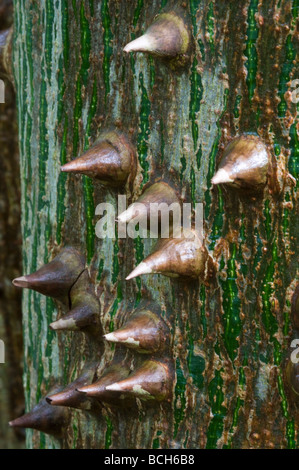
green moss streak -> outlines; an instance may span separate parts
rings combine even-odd
[[[119,261],[118,257],[119,249],[118,239],[117,236],[118,236],[116,233],[116,238],[114,244],[113,260],[112,267],[112,281],[114,284],[117,280],[119,273]],[[117,232],[117,227],[116,230]]]
[[[210,382],[208,391],[209,399],[210,404],[213,417],[209,425],[207,433],[207,440],[206,449],[215,449],[217,446],[217,440],[221,437],[223,430],[223,423],[227,410],[222,404],[224,399],[224,395],[222,391],[223,381],[220,371],[216,370],[215,373],[214,379]]]
[[[63,100],[66,87],[64,81],[64,76],[68,73],[69,63],[69,50],[70,46],[69,35],[68,21],[69,17],[68,12],[68,5],[67,0],[62,0],[61,4],[62,16],[62,32],[63,52],[63,56],[59,60],[58,83],[58,110],[57,115],[58,123],[61,124],[63,116],[65,120],[69,117],[66,114],[64,117],[64,104],[64,100]]]
[[[99,281],[101,280],[102,272],[103,274],[104,264],[104,259],[102,259],[104,258],[100,259],[98,271],[97,280]]]
[[[151,109],[150,101],[149,101],[146,89],[144,85],[143,76],[142,72],[139,75],[139,86],[141,94],[141,102],[139,127],[140,129],[137,139],[137,149],[139,157],[140,164],[143,170],[143,185],[149,180],[148,169],[149,171],[149,164],[147,160],[148,145],[147,140],[149,133],[150,128],[149,123],[149,117]]]
[[[54,332],[49,328],[48,327],[47,334],[47,340],[45,352],[46,357],[48,357],[48,365],[49,373],[51,376],[52,370],[52,342],[54,337],[55,339],[55,332]],[[49,325],[53,320],[53,314],[56,309],[54,302],[51,298],[47,298],[46,301],[46,317],[47,325]]]
[[[295,420],[289,418],[286,425],[286,435],[288,443],[288,448],[291,449],[297,449],[295,437],[296,433],[295,428]]]
[[[109,330],[110,332],[114,331],[114,316],[116,315],[118,308],[119,304],[122,300],[123,299],[121,286],[119,283],[117,289],[117,294],[111,310],[110,313],[110,317]]]
[[[143,7],[143,0],[138,0],[136,8],[134,12],[133,21],[133,26],[136,27],[138,20],[140,16],[141,11]]]
[[[196,17],[197,11],[201,2],[201,0],[190,0],[189,5],[190,3],[190,10],[192,22],[194,34],[196,37],[198,29],[197,24],[197,19]]]
[[[85,176],[83,179],[84,201],[87,214],[86,220],[87,228],[87,259],[89,263],[94,253],[94,248],[95,230],[93,222],[94,212],[95,214],[94,201],[93,195],[94,189],[93,184],[91,179]],[[85,151],[89,146],[89,137],[91,133],[91,125],[94,117],[96,113],[98,97],[97,96],[97,88],[96,81],[94,81],[93,89],[87,123],[86,131],[85,146],[84,145]]]
[[[32,328],[29,328],[28,335],[28,341],[29,339],[27,346],[27,353],[28,357],[34,357],[33,354],[33,348],[34,350],[33,341],[33,337]],[[28,296],[28,301],[26,307],[28,310],[26,311],[30,312],[32,307],[32,298],[33,294],[31,291]],[[26,372],[27,368],[27,363],[24,363],[24,369]],[[30,373],[29,371],[29,375],[30,377]]]
[[[91,16],[95,15],[94,14],[94,5],[93,0],[89,0],[89,7]]]
[[[161,139],[161,163],[163,163],[164,159],[165,142],[164,137],[164,127],[163,118],[161,115],[160,122],[160,126],[161,132],[160,131]]]
[[[180,362],[177,357],[176,364],[176,376],[177,380],[175,390],[175,403],[174,416],[175,420],[174,439],[178,431],[179,426],[180,422],[184,419],[186,402],[185,392],[186,390],[186,380],[184,376],[183,372],[180,366]]]
[[[278,92],[278,95],[280,99],[280,102],[278,106],[278,117],[285,117],[287,109],[288,108],[285,100],[284,96],[289,87],[288,83],[290,80],[291,73],[294,67],[295,66],[293,62],[296,58],[296,46],[293,45],[292,40],[292,35],[288,35],[286,40],[285,49],[285,60],[282,67]]]
[[[242,96],[241,95],[237,95],[236,97],[234,109],[234,116],[236,119],[239,118],[240,114],[240,105],[242,98]]]
[[[233,414],[233,418],[232,425],[230,431],[230,435],[233,436],[235,430],[238,424],[239,418],[239,412],[242,406],[244,406],[244,400],[242,400],[238,395],[236,402],[235,408]],[[245,387],[246,381],[243,367],[239,367],[239,384],[242,388],[244,391]],[[232,448],[232,437],[230,437],[228,444],[223,446],[223,448]]]
[[[59,176],[57,187],[57,225],[56,238],[59,245],[62,240],[62,226],[64,221],[65,215],[65,204],[64,204],[66,193],[66,185],[67,175],[61,172]],[[61,148],[60,162],[63,166],[66,162],[67,146],[68,124],[68,118],[66,114],[62,141]]]
[[[211,180],[215,172],[215,166],[216,156],[218,152],[218,148],[221,136],[221,127],[220,125],[223,114],[226,112],[228,96],[229,92],[227,88],[224,92],[224,104],[223,111],[221,115],[216,124],[218,129],[217,134],[210,153],[209,158],[209,168],[207,178],[207,190],[205,194],[205,217],[207,221],[210,213],[211,197],[210,189],[211,187]],[[216,219],[220,212],[218,209],[218,214],[215,215]],[[219,204],[222,205],[219,200]],[[213,232],[212,235],[213,238]]]
[[[46,204],[44,198],[45,200],[46,173],[49,147],[48,142],[47,135],[47,130],[46,125],[48,109],[46,97],[46,91],[47,87],[44,74],[45,65],[43,62],[42,67],[42,75],[40,95],[40,138],[39,161],[39,171],[38,169],[39,177],[38,202],[38,211],[42,210]],[[38,218],[38,225],[40,222]]]
[[[28,114],[27,119],[27,125],[24,134],[28,137],[24,137],[25,143],[25,151],[23,155],[31,155],[31,140],[32,130],[33,124],[32,119]],[[23,188],[24,194],[28,194],[28,188],[32,181],[32,172],[31,163],[30,159],[25,159],[25,163],[23,159],[24,171],[25,175],[28,175],[28,178],[24,178],[23,183]],[[24,204],[24,220],[29,220],[29,216],[31,204],[30,198],[26,198],[26,202]],[[28,224],[23,224],[24,228],[23,239],[25,239],[31,235],[32,228]],[[24,110],[24,114],[28,112]],[[21,128],[25,129],[25,126]],[[26,267],[26,265],[23,266]]]
[[[105,90],[105,102],[107,105],[107,97],[110,92],[110,65],[112,53],[113,50],[111,46],[112,35],[110,27],[111,27],[111,19],[109,13],[109,0],[103,0],[101,8],[101,12],[102,24],[104,29],[103,38],[104,47],[103,70],[103,74]]]
[[[37,403],[42,399],[41,388],[42,385],[44,380],[44,369],[42,359],[42,354],[40,350],[40,347],[39,344],[36,350],[38,365],[36,368],[37,372],[37,384],[36,399],[36,403]]]
[[[205,369],[205,361],[203,357],[199,355],[195,355],[194,352],[194,342],[192,337],[190,335],[189,343],[188,366],[189,371],[189,375],[192,377],[194,385],[200,390],[203,386],[204,381],[203,374],[203,373]]]
[[[64,345],[65,349],[64,354],[64,360],[63,358],[64,364],[64,372],[63,379],[65,384],[68,383],[68,378],[69,360],[69,355],[70,353],[68,344],[66,344]]]
[[[87,257],[87,261],[90,262],[94,254],[95,227],[93,222],[95,210],[94,207],[94,199],[93,197],[94,189],[92,181],[88,176],[83,175],[82,179],[84,199],[85,206],[86,228],[86,241]]]
[[[45,35],[45,51],[46,65],[47,63],[46,70],[47,76],[49,80],[51,79],[52,65],[52,56],[53,34],[54,11],[54,2],[51,0],[46,0],[46,11],[47,25]]]
[[[209,42],[211,54],[213,56],[215,53],[215,42],[214,37],[215,33],[214,14],[214,3],[212,2],[210,2],[209,7],[207,18],[207,27],[209,35]]]
[[[259,0],[251,0],[250,5],[248,10],[248,14],[247,23],[248,23],[247,36],[248,37],[247,44],[245,51],[245,55],[248,59],[245,64],[247,71],[247,79],[246,79],[249,95],[249,99],[251,102],[256,86],[257,60],[257,53],[255,45],[258,37],[259,31],[255,18],[255,14],[257,13]]]
[[[152,448],[155,449],[159,449],[160,447],[160,441],[159,437],[163,434],[161,433],[163,432],[159,431],[157,433],[157,438],[153,440],[153,444]]]
[[[228,353],[232,361],[236,358],[239,343],[237,339],[239,337],[242,325],[240,318],[240,303],[239,294],[236,282],[237,277],[236,268],[236,245],[231,243],[230,250],[230,257],[227,262],[227,278],[225,281],[221,281],[221,285],[223,290],[223,307],[224,313],[223,317],[224,325],[224,343]]]
[[[85,15],[84,2],[81,3],[80,14],[81,38],[81,69],[80,74],[85,88],[88,84],[88,73],[90,66],[90,62],[91,40],[91,34],[88,21]]]
[[[142,240],[139,236],[134,240],[134,243],[136,264],[136,265],[140,264],[143,261],[144,257],[144,248]],[[138,293],[137,291],[135,306],[137,306],[141,299],[141,281],[140,277],[136,277],[136,284],[138,288]]]
[[[195,192],[196,188],[195,173],[194,169],[195,168],[191,167],[190,176],[190,186],[191,198],[191,202],[194,208],[197,201],[196,200],[196,196]]]
[[[39,448],[42,449],[46,449],[46,435],[44,433],[40,433],[40,443]]]
[[[233,434],[238,422],[238,421],[239,412],[242,405],[243,407],[244,401],[237,397],[236,405],[234,410],[233,417],[233,422],[232,426],[230,430],[230,434]],[[231,449],[232,447],[232,437],[230,437],[228,441],[228,443],[229,444],[223,445],[223,449]]]
[[[202,152],[202,148],[200,144],[199,149],[196,155],[197,168],[199,171],[201,164]]]
[[[278,384],[278,388],[281,398],[281,403],[283,414],[287,421],[286,426],[286,436],[288,443],[288,448],[292,449],[296,449],[295,434],[294,419],[291,419],[289,413],[288,408],[288,404],[284,389],[284,382],[282,376],[282,371],[280,370],[278,374],[277,380]]]
[[[296,129],[296,125],[295,123],[291,126],[290,131],[290,137],[291,139],[290,144],[291,152],[289,160],[289,170],[292,175],[297,179],[298,179],[299,173],[299,142],[297,133]],[[297,187],[298,185],[298,180],[297,182]]]
[[[82,110],[82,103],[81,86],[81,82],[79,77],[76,84],[75,97],[74,122],[73,137],[73,151],[75,155],[77,155],[79,144],[79,120],[81,116]]]
[[[62,30],[63,44],[64,50],[63,48],[64,64],[65,70],[67,70],[69,62],[69,52],[70,48],[69,31],[69,22],[68,5],[68,1],[66,0],[62,0],[61,5],[62,3]]]
[[[72,5],[76,22],[78,22],[78,15],[77,4],[76,0],[72,0]]]
[[[77,442],[79,433],[78,426],[74,423],[72,424],[73,432],[73,441],[72,448],[75,449],[76,449],[77,445]]]
[[[218,209],[215,215],[213,225],[212,232],[210,236],[211,242],[209,246],[209,250],[213,250],[217,241],[221,235],[221,233],[223,225],[223,216],[224,212],[223,201],[222,190],[220,186],[218,184],[217,188],[218,192]]]
[[[186,169],[187,164],[186,159],[187,158],[183,155],[180,160],[181,164],[180,177],[180,181],[182,182],[184,177],[184,173]]]
[[[275,273],[275,266],[278,261],[277,246],[274,240],[272,250],[272,256],[267,268],[264,278],[262,289],[262,298],[263,310],[262,319],[266,330],[271,337],[272,342],[274,340],[273,336],[278,330],[278,324],[276,319],[272,312],[271,304],[270,299],[274,291],[273,288],[273,284]],[[282,274],[280,272],[280,277]]]
[[[81,64],[80,73],[76,85],[74,119],[73,144],[74,154],[77,155],[79,146],[79,120],[81,119],[83,106],[82,99],[82,86],[87,87],[88,83],[89,70],[90,66],[91,35],[88,21],[85,16],[84,3],[82,1],[80,11],[81,51]],[[93,189],[93,185],[91,179],[84,175],[82,178],[83,192],[86,214],[86,239],[87,257],[88,263],[92,259],[94,252],[94,245],[95,231],[93,222],[94,212]],[[85,148],[86,148],[90,131],[90,127],[92,119],[95,113],[96,105],[96,98],[97,94],[95,84],[91,101],[90,110],[86,132]]]
[[[22,54],[24,55],[22,69],[20,66],[19,81],[19,90],[27,90],[28,86],[30,89],[30,102],[23,98],[23,95],[18,92],[18,106],[19,112],[18,116],[19,122],[19,127],[22,131],[22,135],[20,141],[20,149],[22,157],[23,170],[25,177],[22,182],[24,194],[28,195],[28,188],[30,187],[32,179],[32,174],[31,159],[25,157],[31,154],[32,116],[35,98],[34,94],[33,77],[33,62],[31,59],[33,54],[32,43],[32,35],[33,27],[31,15],[29,13],[26,18],[25,28],[26,26],[25,44],[23,45]],[[23,220],[29,220],[31,207],[30,199],[28,196],[25,202],[23,202]],[[31,235],[31,228],[26,224],[22,224],[22,234],[24,240]],[[15,9],[15,20],[17,24],[20,23],[18,18],[17,11],[21,13],[26,10],[26,6],[21,4],[19,10]],[[26,262],[26,254],[23,252],[24,262],[24,269],[26,270],[28,266]]]
[[[296,20],[298,18],[299,14],[299,0],[293,0],[292,3],[292,15],[294,20]],[[295,21],[294,22],[295,24]]]
[[[32,35],[33,27],[33,23],[32,18],[29,14],[26,18],[26,25],[25,25],[27,30],[26,39],[26,53],[27,51],[26,58],[26,64],[24,64],[25,70],[25,72],[23,84],[25,85],[25,90],[28,82],[27,81],[27,79],[29,78],[30,89],[32,102],[32,107],[34,106],[35,102],[35,95],[34,90],[35,88],[34,83],[34,79],[33,60],[29,60],[32,58],[33,46]],[[27,72],[27,67],[29,67],[29,77],[28,77]]]
[[[194,58],[192,66],[190,78],[191,86],[191,93],[189,109],[189,115],[191,122],[193,142],[194,144],[194,152],[197,148],[198,134],[198,125],[196,121],[198,113],[200,109],[200,104],[203,94],[203,88],[200,74],[197,71],[197,67],[198,61]]]
[[[111,420],[107,417],[105,417],[107,426],[105,438],[105,449],[109,449],[112,441],[112,437],[113,427]]]

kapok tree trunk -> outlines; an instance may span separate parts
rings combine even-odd
[[[21,295],[11,284],[11,278],[17,274],[21,268],[21,243],[20,220],[20,181],[16,106],[14,88],[7,75],[0,65],[0,78],[5,85],[5,102],[0,104],[0,147],[1,151],[0,164],[0,294],[0,339],[4,344],[4,363],[0,360],[0,448],[18,448],[24,444],[24,433],[8,429],[8,421],[12,420],[16,413],[24,412],[24,398],[22,380],[22,366],[23,350],[21,304]],[[0,3],[0,37],[11,25],[13,21],[13,10],[12,1],[7,0]]]
[[[176,365],[171,402],[140,402],[131,406],[101,405],[96,413],[74,410],[60,442],[45,434],[27,430],[27,447],[105,448],[295,448],[298,444],[298,411],[284,374],[291,341],[297,334],[290,317],[291,299],[296,283],[296,187],[287,172],[295,177],[298,140],[296,129],[296,106],[290,98],[290,81],[296,77],[296,36],[298,0],[190,1],[176,2],[189,18],[194,44],[190,62],[175,70],[162,60],[143,53],[125,54],[122,47],[142,34],[157,14],[174,6],[173,1],[57,0],[15,0],[14,69],[17,91],[22,188],[23,271],[26,275],[49,261],[66,245],[77,246],[85,256],[101,307],[101,321],[104,333],[115,330],[144,299],[157,304],[170,331],[171,350],[166,357]],[[80,155],[95,141],[100,131],[108,128],[118,128],[128,133],[137,150],[140,168],[128,198],[136,200],[144,184],[160,178],[176,188],[188,203],[204,202],[205,244],[216,268],[216,279],[203,285],[197,281],[185,282],[156,274],[125,281],[126,275],[152,251],[155,241],[150,239],[100,240],[95,234],[95,206],[105,201],[117,206],[118,191],[85,177],[60,173],[60,166]],[[133,371],[144,358],[122,346],[99,343],[80,332],[52,332],[48,325],[65,312],[52,300],[30,290],[24,290],[23,313],[25,352],[25,394],[28,411],[47,393],[54,382],[64,387],[79,377],[86,363],[97,361],[99,376],[119,356]],[[225,147],[233,136],[256,132],[268,147],[273,165],[286,167],[279,189],[269,181],[263,192],[253,193],[210,183]]]

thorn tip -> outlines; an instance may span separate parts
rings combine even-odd
[[[225,183],[232,183],[233,181],[230,177],[230,176],[226,170],[222,168],[223,169],[219,169],[215,175],[213,177],[211,181],[213,185]]]
[[[14,286],[23,288],[28,286],[28,282],[26,276],[22,276],[18,278],[15,278],[12,282],[12,283]]]
[[[123,50],[127,53],[134,52],[142,52],[151,51],[152,47],[151,42],[146,34],[144,34],[144,35],[130,42],[125,46]]]
[[[141,262],[126,278],[126,280],[130,280],[141,275],[146,274],[151,274],[153,269],[144,262]]]
[[[115,384],[112,384],[108,386],[106,386],[106,390],[113,391],[121,391],[121,388],[118,383],[113,383]]]

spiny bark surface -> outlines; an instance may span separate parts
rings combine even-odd
[[[231,138],[243,133],[257,133],[269,147],[273,166],[283,165],[295,177],[299,147],[296,129],[296,105],[290,100],[289,83],[298,73],[296,66],[298,0],[267,0],[223,1],[193,0],[176,3],[189,15],[194,47],[190,63],[180,69],[172,69],[164,60],[140,53],[126,55],[122,48],[145,31],[157,13],[174,6],[171,0],[118,2],[114,0],[56,1],[15,0],[15,25],[14,64],[18,98],[22,188],[22,225],[24,274],[32,272],[51,259],[66,244],[79,246],[85,254],[101,305],[101,316],[104,334],[120,327],[144,299],[158,304],[171,333],[171,355],[176,366],[172,402],[124,406],[104,405],[96,416],[72,409],[72,420],[60,443],[43,434],[27,431],[28,447],[108,448],[295,448],[298,444],[298,408],[289,394],[284,372],[291,339],[297,335],[290,320],[291,297],[295,288],[297,225],[295,186],[285,173],[282,178],[284,188],[279,191],[272,181],[260,194],[210,184],[225,147]],[[157,274],[125,282],[126,276],[152,251],[155,239],[100,240],[95,235],[95,207],[102,202],[110,202],[117,208],[117,191],[106,188],[88,178],[60,173],[60,166],[80,155],[94,143],[100,131],[114,126],[127,132],[136,146],[140,165],[132,193],[127,192],[128,201],[136,200],[145,184],[161,178],[181,193],[187,202],[204,202],[206,245],[217,267],[216,279],[208,285],[171,279]],[[48,326],[63,312],[52,300],[27,290],[23,298],[25,357],[25,390],[27,409],[31,409],[49,389],[53,380],[64,387],[78,378],[86,361],[97,361],[103,374],[113,358],[124,359],[136,371],[143,359],[122,345],[100,344],[79,333],[55,333]]]

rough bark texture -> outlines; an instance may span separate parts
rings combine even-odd
[[[86,255],[101,304],[102,326],[106,333],[121,325],[133,308],[146,298],[158,303],[170,328],[176,375],[172,403],[122,407],[104,406],[96,417],[81,411],[72,411],[72,420],[60,443],[43,434],[27,431],[27,447],[106,448],[294,448],[298,445],[298,411],[288,392],[283,372],[291,339],[297,335],[290,322],[290,303],[296,277],[296,212],[295,187],[288,179],[281,194],[267,188],[262,195],[211,186],[211,179],[220,160],[223,148],[232,136],[246,132],[258,133],[270,148],[273,163],[286,163],[289,172],[295,177],[298,154],[298,137],[296,133],[296,105],[289,100],[288,82],[296,76],[296,19],[298,12],[298,0],[191,1],[177,2],[188,12],[195,42],[195,49],[190,64],[180,71],[172,71],[168,65],[145,54],[125,55],[122,50],[129,41],[142,33],[157,13],[173,5],[172,1],[60,0],[15,0],[15,28],[14,63],[18,98],[22,188],[22,226],[24,273],[32,272],[49,260],[66,244],[79,245]],[[131,198],[136,198],[144,184],[160,177],[179,190],[187,202],[204,202],[206,245],[217,266],[217,281],[209,286],[173,280],[157,274],[126,282],[124,277],[153,250],[154,240],[99,240],[95,235],[95,206],[104,200],[117,206],[117,191],[106,189],[86,177],[61,175],[59,166],[81,154],[96,138],[100,130],[112,126],[129,131],[137,149],[140,166]],[[126,358],[128,364],[139,363],[138,355],[105,343],[104,349],[80,333],[58,334],[49,330],[49,323],[62,313],[52,300],[26,290],[23,299],[25,358],[25,394],[28,411],[45,394],[53,380],[64,386],[78,377],[86,361],[97,360],[103,371],[114,355]]]
[[[5,83],[5,104],[0,104],[0,146],[1,150],[0,169],[0,274],[0,338],[5,344],[5,364],[0,364],[0,448],[17,448],[21,446],[24,438],[21,433],[16,434],[13,430],[8,429],[8,422],[15,417],[16,413],[22,413],[24,409],[24,401],[22,381],[22,364],[23,352],[21,306],[21,295],[11,286],[11,278],[15,276],[21,268],[21,243],[20,220],[20,183],[19,168],[18,137],[16,113],[15,95],[12,84],[0,71],[0,77]],[[1,1],[0,6],[0,31],[7,29],[11,26],[13,19],[12,1]]]

